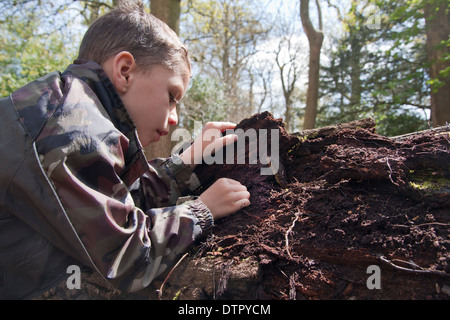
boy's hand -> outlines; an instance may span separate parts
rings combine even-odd
[[[229,122],[207,122],[203,128],[201,135],[195,139],[194,143],[181,154],[180,157],[184,163],[193,166],[202,162],[203,156],[210,156],[212,152],[220,149],[229,144],[234,143],[237,139],[237,134],[230,134],[223,137],[221,133],[226,130],[235,128],[236,124]]]
[[[199,198],[210,210],[213,216],[214,220],[227,216],[250,204],[249,197],[250,199],[250,193],[248,192],[246,187],[236,180],[225,178],[219,178],[214,184],[201,194]]]

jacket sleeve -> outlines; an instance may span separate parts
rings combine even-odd
[[[52,184],[68,219],[94,267],[117,287],[124,291],[137,291],[147,286],[159,275],[168,270],[193,243],[198,238],[204,235],[211,229],[213,222],[211,212],[197,197],[176,203],[180,196],[198,183],[189,168],[183,165],[175,165],[172,158],[152,162],[148,170],[139,180],[141,197],[132,196],[130,187],[120,178],[125,166],[124,155],[128,148],[128,139],[103,118],[99,117],[94,121],[87,121],[83,115],[93,111],[85,109],[82,104],[78,104],[66,115],[61,114],[56,118],[51,120],[43,131],[37,142],[38,151],[42,167]],[[76,117],[77,129],[63,130],[62,125],[71,121],[63,116]]]
[[[136,205],[151,216],[163,211],[165,207],[184,206],[189,210],[195,213],[199,220],[199,224],[204,234],[208,234],[214,224],[212,215],[208,208],[203,204],[199,198],[190,194],[200,188],[201,184],[196,175],[191,167],[184,164],[178,155],[174,154],[166,159],[159,158],[149,161],[150,169],[140,177],[134,185],[130,188],[130,192],[134,200]]]
[[[192,244],[195,240],[209,232],[213,224],[212,214],[199,198],[189,198],[183,202],[174,202],[183,188],[179,188],[176,180],[183,177],[183,172],[174,172],[167,160],[159,166],[159,172],[164,171],[164,175],[151,168],[140,180],[143,192],[142,207],[137,206],[129,188],[121,180],[118,174],[123,162],[120,152],[107,152],[97,148],[88,153],[79,152],[80,148],[76,147],[70,152],[67,145],[63,148],[57,148],[41,158],[48,175],[54,185],[60,200],[72,225],[96,269],[120,289],[126,291],[136,291],[148,286],[157,276],[169,269]],[[110,146],[124,138],[110,136],[105,140]],[[72,147],[85,139],[76,139],[71,143]]]
[[[167,206],[171,206],[179,202],[179,198],[191,194],[202,186],[196,175],[191,168],[183,163],[178,155],[174,154],[168,158],[159,158],[149,161],[150,170],[143,174],[133,188],[140,187],[139,196],[135,198],[141,208],[151,208]]]

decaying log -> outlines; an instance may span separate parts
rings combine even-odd
[[[444,125],[446,126],[442,126],[417,132],[414,132],[406,134],[393,137],[391,138],[397,141],[401,141],[412,137],[417,137],[422,135],[433,134],[435,135],[446,134],[448,135],[450,132],[450,125]]]
[[[330,135],[335,134],[340,131],[346,129],[356,129],[361,128],[370,130],[374,132],[376,124],[374,118],[367,118],[365,119],[352,121],[347,123],[342,123],[334,125],[326,126],[321,128],[304,130],[299,132],[293,133],[293,135],[298,137],[302,139],[312,139],[321,137],[325,137]]]
[[[448,299],[450,267],[449,243],[450,175],[450,140],[445,129],[426,131],[407,136],[391,138],[375,134],[375,122],[371,118],[288,135],[280,122],[266,113],[244,120],[238,127],[271,128],[275,122],[281,128],[280,158],[285,170],[285,182],[280,187],[278,176],[262,177],[257,175],[259,165],[247,166],[213,165],[198,167],[197,172],[200,177],[213,180],[223,176],[237,179],[247,186],[252,195],[252,206],[218,223],[213,237],[195,258],[187,262],[172,284],[180,298],[269,299],[379,299]],[[179,286],[185,272],[189,273],[206,261],[210,265],[212,259],[216,268],[233,260],[227,279],[228,288],[221,287],[219,298],[212,289],[199,292],[194,285]],[[383,275],[382,290],[368,289],[368,266],[379,266]],[[239,275],[248,269],[246,261],[252,261],[252,272],[245,281],[248,290],[236,290],[232,284],[244,282]],[[209,268],[209,280],[216,284],[220,282],[217,276],[213,277]],[[169,291],[166,298],[172,297]]]
[[[246,185],[251,194],[251,205],[229,217],[217,221],[213,234],[194,247],[186,258],[166,275],[143,291],[131,295],[103,288],[86,276],[87,289],[95,284],[97,293],[93,294],[92,289],[78,292],[79,298],[94,299],[108,298],[117,299],[286,299],[450,299],[450,214],[450,143],[448,127],[394,138],[389,138],[376,134],[373,118],[292,134],[287,133],[281,120],[275,119],[267,112],[242,121],[237,128],[280,129],[280,162],[284,166],[283,184],[276,175],[260,176],[260,169],[263,164],[223,164],[201,165],[196,168],[197,175],[205,184],[221,177],[233,178]],[[370,266],[377,266],[381,272],[381,290],[368,285]],[[67,293],[62,286],[43,297],[51,299]]]

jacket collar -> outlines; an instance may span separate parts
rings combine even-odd
[[[84,60],[78,59],[63,72],[62,77],[71,73],[83,81],[94,91],[115,127],[129,139],[129,145],[125,153],[125,167],[121,174],[121,178],[129,185],[133,183],[136,179],[149,169],[149,165],[145,156],[143,148],[138,138],[136,127],[118,94],[103,68],[95,62],[88,60]]]

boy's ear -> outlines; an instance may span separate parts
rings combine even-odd
[[[136,67],[135,59],[131,53],[126,51],[122,51],[115,55],[111,62],[112,63],[109,67],[111,73],[110,77],[113,84],[117,91],[121,94],[125,94],[129,87],[130,83],[133,79],[133,73]]]

